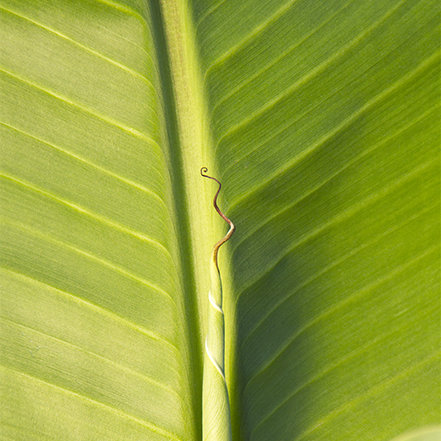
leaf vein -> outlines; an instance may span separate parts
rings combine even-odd
[[[183,398],[172,388],[166,384],[158,381],[145,374],[139,372],[132,369],[127,366],[95,352],[91,351],[62,339],[54,336],[47,333],[9,319],[0,315],[0,320],[7,322],[13,326],[16,326],[36,333],[58,342],[74,348],[109,363],[114,366],[128,373],[156,386],[167,390],[181,399]],[[182,379],[181,375],[173,368],[171,368],[178,376]]]
[[[154,340],[169,346],[177,353],[179,353],[178,349],[174,344],[158,334],[125,318],[120,316],[109,310],[103,307],[90,302],[77,295],[55,286],[51,285],[46,282],[39,280],[33,276],[30,276],[13,269],[0,266],[1,269],[12,274],[16,277],[25,279],[31,283],[44,286],[54,291],[57,295],[64,296],[71,300],[100,314],[111,320],[121,324],[130,328],[134,331],[138,332]]]
[[[74,246],[58,240],[45,233],[23,224],[17,221],[13,222],[0,216],[4,223],[9,224],[14,227],[25,231],[46,241],[54,243],[60,246],[73,251],[87,258],[95,261],[104,266],[109,268],[114,271],[119,273],[128,278],[136,281],[154,290],[167,298],[177,307],[176,303],[172,296],[168,292],[144,278],[132,273],[126,269],[115,264]]]
[[[287,211],[291,209],[310,196],[315,193],[354,164],[358,162],[366,156],[381,147],[386,143],[392,140],[416,124],[424,119],[439,108],[441,104],[438,104],[421,115],[415,118],[407,124],[389,136],[384,138],[378,143],[372,145],[350,160],[334,173],[314,187],[309,191],[305,192],[302,196],[295,200],[291,203],[286,205],[280,210],[269,216],[262,222],[249,229],[234,245],[233,250],[237,249],[243,242],[255,234],[257,234],[260,229]],[[299,158],[298,162],[292,164],[292,166],[297,165],[307,158],[303,157],[304,158]],[[318,148],[319,146],[314,147]]]
[[[270,359],[249,378],[245,387],[244,392],[245,393],[251,383],[257,381],[256,378],[268,369],[288,348],[299,337],[308,329],[315,325],[327,317],[333,314],[345,306],[361,298],[370,292],[369,291],[394,278],[405,270],[410,267],[423,258],[438,250],[439,246],[438,245],[434,245],[424,252],[405,263],[400,265],[366,286],[352,293],[346,298],[338,302],[331,307],[319,314],[313,319],[303,326],[296,332],[291,337]]]
[[[147,77],[123,64],[116,61],[90,48],[67,36],[28,17],[4,7],[0,5],[0,8],[7,12],[33,24],[40,28],[45,30],[50,33],[55,35],[62,39],[66,40],[85,51],[125,71],[147,83],[156,94],[156,90],[153,85],[153,84]]]
[[[397,81],[393,85],[377,95],[369,99],[364,105],[317,141],[299,154],[291,161],[281,167],[268,178],[251,189],[243,196],[238,198],[230,204],[229,211],[251,195],[268,186],[274,178],[290,169],[303,161],[318,148],[334,136],[345,128],[373,106],[401,86],[415,77],[418,73],[432,64],[432,62],[436,62],[441,52],[441,50],[428,58],[413,70]],[[274,135],[275,136],[286,128],[285,126],[282,130]],[[253,151],[260,147],[259,145]],[[438,106],[434,106],[436,109]]]
[[[270,17],[261,23],[249,33],[247,34],[245,38],[238,43],[234,45],[228,50],[223,54],[211,63],[204,76],[204,80],[208,75],[210,71],[217,65],[222,63],[233,55],[241,48],[245,46],[248,42],[253,40],[253,38],[260,34],[267,27],[273,22],[277,20],[294,4],[299,0],[289,0],[275,11]]]
[[[310,433],[314,432],[319,426],[330,421],[339,414],[340,414],[370,398],[368,397],[374,396],[381,391],[381,390],[390,386],[394,383],[410,375],[441,355],[441,351],[437,351],[418,362],[414,363],[402,371],[379,383],[367,392],[354,397],[343,405],[333,411],[326,417],[322,419],[320,423],[316,423],[313,428],[307,429],[297,438],[298,440],[302,439]]]
[[[217,143],[217,146],[227,137],[238,130],[265,113],[268,110],[274,107],[279,102],[303,84],[304,84],[323,70],[336,60],[342,56],[371,33],[377,27],[398,9],[403,4],[408,0],[400,0],[397,4],[386,13],[383,17],[368,28],[361,32],[346,45],[337,51],[326,60],[317,66],[292,85],[286,89],[280,94],[274,97],[258,109],[253,112],[239,123],[232,126],[220,137]]]
[[[166,209],[167,207],[163,199],[156,193],[152,190],[131,180],[121,176],[88,160],[69,151],[59,146],[49,142],[36,136],[29,133],[18,128],[8,124],[0,121],[0,125],[2,125],[21,134],[44,144],[75,159],[116,179],[128,185],[148,194],[158,200]]]
[[[5,69],[0,68],[0,71],[9,76],[49,95],[85,113],[103,121],[127,133],[151,144],[154,145],[161,151],[161,149],[157,142],[145,134],[122,123],[104,115],[96,112],[95,111],[77,103],[58,93],[45,88],[43,86],[33,83],[33,82]]]
[[[370,205],[374,202],[384,197],[402,185],[403,185],[409,180],[422,173],[433,164],[439,162],[436,160],[430,160],[417,167],[412,171],[403,176],[396,179],[380,190],[373,194],[369,195],[362,200],[355,203],[349,208],[313,230],[301,239],[297,241],[271,264],[271,266],[261,273],[253,280],[248,282],[246,286],[242,287],[241,291],[236,298],[236,304],[244,291],[251,286],[256,283],[272,271],[283,258],[305,242],[318,235],[330,227],[354,215],[362,209]]]
[[[48,192],[18,178],[0,172],[0,177],[10,180],[20,185],[37,193],[39,193],[59,203],[75,210],[76,211],[112,228],[137,238],[152,245],[163,252],[172,260],[170,253],[160,242],[142,233],[130,229],[104,216],[91,212],[83,207],[72,203],[49,192]]]
[[[321,276],[348,259],[356,255],[366,248],[382,240],[383,238],[396,231],[418,218],[436,208],[440,204],[436,203],[416,214],[405,219],[405,221],[398,224],[376,236],[371,240],[365,242],[350,251],[323,268],[308,278],[287,295],[280,299],[266,312],[264,316],[259,319],[250,330],[240,346],[242,350],[247,342],[258,329],[266,319],[272,315],[272,313],[292,297],[300,290],[304,288]]]
[[[80,393],[71,390],[59,385],[47,381],[29,374],[22,371],[1,365],[1,369],[7,370],[15,374],[37,382],[42,383],[47,386],[67,395],[83,400],[95,406],[106,409],[117,415],[118,417],[130,420],[152,431],[170,439],[178,441],[182,441],[177,435],[146,420],[140,419],[109,404],[104,403]]]
[[[387,337],[397,333],[401,329],[405,327],[404,324],[403,326],[396,328],[377,337],[358,348],[350,352],[343,357],[337,360],[337,362],[332,364],[321,370],[318,374],[314,375],[311,379],[301,386],[297,388],[285,399],[279,404],[267,415],[259,422],[252,432],[253,433],[269,419],[274,414],[301,391],[323,377],[328,373],[337,368],[341,368],[345,364],[358,355],[359,355],[366,351],[367,349],[375,347],[376,344]],[[389,378],[383,381],[391,380]]]
[[[47,191],[34,186],[31,184],[8,174],[0,172],[0,177],[7,179],[35,192],[43,195],[63,205],[65,205],[74,210],[116,230],[120,231],[150,244],[164,252],[171,260],[170,252],[158,241],[142,233],[130,229],[106,217],[94,213],[78,205],[74,204]]]
[[[300,40],[294,44],[290,46],[282,52],[276,56],[267,64],[260,68],[250,76],[247,76],[245,80],[232,89],[219,100],[213,107],[211,114],[213,115],[218,107],[229,98],[239,91],[253,80],[257,78],[266,71],[267,71],[275,64],[280,61],[296,48],[306,41],[328,23],[342,11],[355,0],[348,0],[350,1],[336,11],[326,20],[318,26],[308,33]]]
[[[197,32],[201,23],[212,13],[222,5],[227,0],[221,0],[212,6],[208,8],[207,9],[201,16],[199,19],[195,28],[195,34],[197,34]]]

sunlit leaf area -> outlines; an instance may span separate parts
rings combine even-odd
[[[0,223],[0,387],[1,393],[0,440],[129,441],[342,441],[435,440],[441,420],[440,273],[440,3],[433,0],[0,0]],[[225,367],[212,375],[225,375],[223,405],[230,410],[223,435],[215,435],[220,419],[203,406],[205,341],[209,329],[210,250],[229,228],[211,205],[218,186],[200,175],[203,166],[222,183],[218,204],[237,229],[219,252],[225,331]]]

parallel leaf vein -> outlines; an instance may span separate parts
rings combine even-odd
[[[301,202],[315,193],[354,164],[358,162],[366,156],[384,145],[403,133],[414,125],[423,120],[432,113],[439,109],[441,105],[440,103],[412,120],[407,124],[387,137],[383,137],[380,142],[372,145],[368,148],[364,150],[358,155],[355,156],[327,178],[319,183],[310,190],[306,192],[300,197],[291,203],[287,204],[280,210],[265,218],[263,222],[255,225],[242,235],[238,241],[234,244],[233,251],[239,247],[243,242],[255,234],[258,234],[259,230],[263,227],[276,219],[284,213],[293,208]],[[291,166],[298,165],[307,159],[307,156],[300,157],[300,154],[291,164]],[[319,146],[325,142],[321,140],[319,145],[315,143],[313,147],[315,151]]]
[[[333,129],[324,135],[316,144],[320,145],[346,127],[370,108],[391,93],[394,92],[406,82],[415,77],[423,68],[427,68],[432,62],[438,58],[439,52],[435,52],[432,56],[429,57],[401,78],[395,81],[392,85],[376,95],[368,99],[360,108],[344,119]],[[341,87],[333,89],[332,93],[316,104],[306,112],[298,115],[297,118],[285,124],[280,124],[277,131],[271,132],[271,135],[255,145],[243,155],[237,155],[237,161],[243,160],[256,151],[264,145],[301,120],[318,109],[322,109],[325,107],[324,103],[336,95],[342,90],[348,87],[355,79],[348,83],[341,84]],[[361,71],[358,76],[364,74],[375,67],[383,59],[389,55],[386,55],[374,64]],[[311,146],[299,155],[304,155],[310,151]],[[297,162],[296,157],[289,164]],[[232,166],[226,167],[225,174]],[[289,168],[288,164],[283,169]]]
[[[4,173],[0,173],[0,177],[10,180],[28,189],[41,194],[63,205],[65,205],[93,219],[98,222],[106,225],[112,228],[134,237],[150,244],[163,252],[172,260],[170,253],[160,242],[142,233],[130,229],[104,216],[93,213],[81,206],[74,204],[47,191],[37,187],[16,177]]]
[[[104,60],[109,63],[116,66],[121,69],[140,79],[148,84],[151,89],[156,93],[156,90],[153,85],[151,81],[146,77],[140,73],[98,52],[59,32],[38,22],[15,11],[13,11],[2,6],[0,8],[7,12],[33,24],[75,45],[81,49],[99,58]]]
[[[330,139],[343,130],[351,123],[361,116],[373,106],[401,86],[412,79],[425,68],[429,67],[432,63],[436,62],[441,52],[440,50],[428,58],[413,70],[397,81],[393,85],[377,95],[369,99],[362,107],[345,119],[333,129],[324,135],[317,141],[299,154],[294,158],[275,171],[269,178],[260,181],[259,184],[252,188],[244,195],[234,200],[230,205],[229,209],[230,211],[241,202],[262,189],[270,185],[274,178],[292,168],[308,157],[312,153]],[[431,110],[439,107],[436,104]],[[261,146],[257,146],[254,150]],[[282,131],[286,128],[284,127]]]
[[[284,58],[296,48],[306,41],[327,24],[339,14],[355,0],[351,0],[342,7],[336,11],[326,20],[318,26],[306,34],[303,38],[292,45],[276,56],[272,58],[270,62],[265,65],[261,67],[255,72],[251,75],[246,77],[244,81],[233,88],[219,100],[216,103],[212,108],[211,114],[214,114],[216,109],[225,101],[243,88],[253,80],[257,78],[265,72],[269,70],[271,67]]]
[[[56,150],[65,154],[70,157],[74,158],[89,166],[102,172],[130,186],[148,194],[152,197],[156,199],[167,209],[168,209],[163,199],[156,193],[152,190],[131,180],[121,176],[86,159],[71,152],[70,152],[63,148],[38,137],[23,130],[8,124],[0,121],[0,125],[2,125],[21,134],[44,144]]]
[[[398,381],[405,378],[432,361],[433,359],[437,359],[441,354],[441,350],[426,357],[422,360],[414,363],[399,373],[379,383],[367,392],[354,397],[343,405],[333,411],[326,417],[309,429],[305,430],[297,439],[299,440],[305,438],[308,434],[313,432],[320,426],[327,423],[343,412],[346,412],[350,409],[366,400],[370,397],[374,396],[382,391],[381,390],[391,386]]]
[[[85,113],[103,121],[117,128],[149,143],[157,148],[161,153],[161,149],[156,141],[145,134],[122,123],[104,115],[97,113],[93,110],[83,106],[55,92],[45,88],[42,86],[34,83],[27,79],[21,77],[15,73],[8,71],[5,69],[0,68],[0,71],[9,76],[49,95]]]
[[[63,248],[71,250],[87,258],[95,261],[104,266],[109,268],[114,271],[119,273],[128,278],[136,281],[154,290],[167,298],[176,306],[176,302],[168,292],[144,278],[132,273],[126,269],[115,264],[67,243],[58,240],[40,231],[23,224],[17,221],[13,222],[0,216],[4,223],[5,223],[22,230],[42,239],[56,244]]]
[[[256,119],[267,111],[272,108],[284,98],[293,92],[293,91],[313,78],[319,73],[338,59],[364,39],[386,20],[403,4],[408,0],[402,0],[392,8],[380,19],[368,28],[361,32],[348,43],[323,62],[317,66],[297,81],[291,86],[284,90],[281,94],[277,95],[249,115],[238,123],[230,127],[219,139],[216,145],[216,149],[222,141],[224,139]]]
[[[109,6],[115,9],[137,17],[145,21],[145,17],[144,17],[137,12],[137,11],[122,4],[121,3],[110,0],[95,0],[101,3]]]
[[[8,367],[2,365],[1,368],[31,380],[36,381],[67,395],[86,401],[91,404],[108,410],[115,414],[118,417],[130,420],[152,431],[170,439],[178,441],[183,441],[177,435],[146,420],[140,419],[132,415],[113,406],[94,399],[80,393],[76,392],[34,376],[30,375],[27,373]]]
[[[439,206],[440,204],[436,203],[431,206],[405,219],[405,221],[398,224],[376,236],[372,239],[363,243],[342,256],[312,275],[285,296],[281,297],[266,313],[255,322],[240,346],[242,350],[246,345],[248,341],[257,331],[260,327],[272,314],[276,310],[287,301],[293,297],[298,291],[304,288],[313,282],[319,277],[325,274],[340,264],[353,257],[368,247],[373,245],[389,235],[397,231],[416,219],[426,214]]]
[[[268,268],[263,271],[253,280],[248,282],[241,290],[236,299],[236,305],[241,295],[246,289],[255,284],[273,270],[286,255],[292,252],[302,244],[305,242],[318,235],[330,227],[343,221],[353,216],[362,209],[370,205],[389,194],[397,188],[406,183],[407,181],[424,172],[432,165],[438,162],[436,160],[432,160],[424,163],[405,175],[397,178],[382,189],[373,194],[369,195],[361,201],[358,201],[348,208],[328,221],[317,227],[306,235],[300,240],[293,243],[291,247],[278,257]]]
[[[46,282],[39,280],[33,276],[32,277],[12,269],[0,266],[1,269],[10,273],[19,278],[23,278],[31,283],[44,286],[54,291],[57,295],[66,297],[69,299],[74,301],[83,306],[93,310],[97,313],[104,316],[109,319],[123,325],[152,339],[168,346],[177,353],[179,353],[178,348],[171,342],[166,339],[162,336],[148,329],[128,320],[125,318],[118,315],[113,312],[93,303],[90,302],[77,295],[55,286],[51,285]]]
[[[145,374],[141,373],[130,368],[125,365],[115,361],[96,353],[57,337],[48,334],[44,332],[9,319],[0,315],[0,319],[14,326],[28,330],[58,342],[64,344],[107,362],[131,375],[135,376],[162,389],[165,389],[179,398],[182,399],[178,392],[169,386],[150,377]],[[181,375],[175,369],[171,368],[178,376],[182,379]]]
[[[309,380],[291,392],[288,397],[278,404],[256,425],[252,432],[253,433],[283,407],[287,403],[295,397],[299,393],[306,388],[322,378],[331,371],[337,368],[341,369],[346,364],[359,355],[363,353],[370,348],[375,347],[377,343],[398,332],[405,327],[404,324],[403,326],[394,328],[394,329],[384,333],[356,349],[351,351],[343,357],[339,358],[336,362],[330,364],[325,368],[320,371]]]
[[[197,34],[197,32],[201,23],[211,14],[227,0],[221,0],[217,2],[217,3],[210,7],[200,16],[195,28],[195,34]]]
[[[401,273],[425,257],[436,251],[440,248],[436,245],[431,247],[423,253],[411,259],[407,262],[400,265],[357,291],[352,293],[344,299],[338,302],[331,307],[319,314],[313,319],[296,331],[286,343],[282,345],[272,357],[266,361],[264,365],[255,372],[249,379],[244,389],[245,393],[252,383],[256,381],[257,377],[267,370],[292,344],[296,340],[302,335],[305,331],[336,312],[345,306],[368,294],[370,290],[374,289],[386,282],[392,280]]]
[[[251,41],[268,27],[272,23],[279,19],[292,5],[299,0],[289,0],[278,9],[274,14],[269,17],[250,32],[245,38],[225,52],[221,56],[214,60],[204,75],[204,79],[208,76],[209,72],[217,65],[222,63],[229,58],[235,54],[238,50],[246,45],[250,41]]]

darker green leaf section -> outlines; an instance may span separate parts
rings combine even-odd
[[[356,440],[365,439],[388,440],[404,431],[440,421],[441,411],[436,386],[439,382],[440,262],[440,204],[439,127],[440,109],[439,6],[433,1],[398,1],[378,2],[334,1],[323,3],[246,1],[235,9],[230,2],[198,3],[195,12],[209,96],[216,157],[223,172],[228,213],[238,228],[232,240],[232,269],[235,291],[228,310],[235,318],[227,332],[233,340],[232,403],[236,439],[267,440]],[[230,21],[228,28],[219,19],[228,9]]]

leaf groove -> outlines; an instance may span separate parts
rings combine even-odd
[[[94,163],[71,152],[70,152],[59,146],[49,142],[8,124],[0,121],[0,125],[6,127],[23,135],[42,143],[58,151],[83,163],[124,183],[138,190],[146,193],[161,202],[161,203],[168,211],[168,208],[165,203],[163,199],[156,193],[152,190],[148,188],[129,179],[123,177]]]
[[[169,391],[181,399],[182,398],[177,391],[172,388],[166,384],[159,382],[148,376],[132,369],[120,363],[103,356],[97,353],[93,352],[74,344],[59,338],[25,325],[19,323],[2,316],[0,316],[0,320],[4,321],[14,326],[28,330],[44,336],[48,338],[58,342],[69,346],[91,355],[111,364],[116,367],[128,373],[156,386]],[[170,368],[182,379],[181,374],[173,368]]]
[[[79,296],[35,278],[12,269],[0,266],[1,269],[15,275],[19,278],[23,278],[37,285],[42,285],[49,288],[58,294],[66,297],[88,308],[93,310],[111,320],[124,325],[136,332],[138,332],[154,340],[162,343],[170,347],[178,354],[179,354],[178,348],[171,342],[160,335],[153,332],[110,311],[100,306],[90,302]]]
[[[404,4],[407,0],[400,0],[397,5],[390,9],[383,17],[350,41],[350,43],[344,46],[333,55],[301,78],[290,87],[283,91],[281,94],[277,95],[261,107],[253,112],[241,121],[241,122],[231,126],[219,139],[216,145],[216,151],[221,141],[233,133],[246,126],[251,122],[272,108],[284,98],[290,94],[300,86],[313,78],[320,72],[330,65],[359,43],[392,15],[398,8]]]
[[[326,20],[318,26],[311,31],[306,34],[301,40],[292,45],[288,48],[273,58],[270,62],[259,69],[256,72],[249,76],[247,76],[245,80],[232,89],[219,100],[217,102],[212,108],[211,115],[213,115],[218,107],[229,98],[248,84],[253,80],[259,77],[263,73],[267,71],[275,64],[280,61],[296,48],[298,47],[306,41],[338,15],[343,10],[349,5],[356,0],[349,0],[344,6],[339,9]],[[293,1],[296,2],[297,0]]]
[[[352,122],[362,115],[374,105],[386,97],[392,92],[412,79],[425,68],[436,62],[441,52],[440,51],[427,59],[414,69],[414,70],[403,77],[381,93],[370,99],[356,112],[349,117],[345,119],[335,128],[331,131],[327,133],[319,140],[299,154],[294,159],[278,169],[268,178],[259,183],[258,185],[250,189],[244,196],[236,198],[230,205],[229,209],[231,210],[239,204],[260,190],[270,185],[273,180],[279,175],[294,167],[307,157],[323,144],[348,126]]]
[[[104,266],[123,275],[123,276],[136,281],[154,290],[169,299],[174,305],[176,307],[175,301],[171,295],[163,289],[149,281],[132,273],[124,268],[107,261],[99,257],[73,246],[53,238],[48,235],[26,225],[24,225],[17,221],[11,223],[8,219],[3,219],[4,223],[27,232],[36,237],[39,237],[49,242],[55,243],[62,247],[73,251],[78,254],[95,261]]]
[[[160,147],[155,140],[149,137],[145,134],[124,124],[102,114],[97,113],[92,110],[72,101],[65,97],[55,92],[45,88],[32,82],[4,69],[0,68],[0,71],[9,76],[49,95],[79,110],[105,122],[129,134],[156,146],[161,151]]]
[[[85,51],[121,69],[142,80],[156,93],[156,89],[154,87],[152,82],[146,77],[140,73],[98,52],[61,33],[42,24],[38,22],[15,11],[13,11],[2,6],[0,8],[5,11],[39,27],[54,35],[71,43]]]
[[[340,358],[336,362],[325,368],[324,368],[317,374],[307,382],[297,388],[285,399],[279,404],[257,424],[252,433],[253,433],[283,407],[287,403],[299,393],[307,387],[311,385],[316,381],[321,379],[327,374],[336,368],[340,368],[349,362],[354,358],[366,351],[368,349],[376,346],[378,342],[385,339],[398,332],[404,327],[402,325],[401,327],[395,328],[393,330],[375,338],[367,343],[352,351]]]
[[[352,399],[339,408],[333,411],[329,416],[324,418],[321,423],[316,423],[314,427],[306,430],[300,435],[298,439],[302,439],[310,433],[314,432],[319,425],[325,424],[332,420],[336,416],[342,413],[373,396],[374,396],[384,388],[387,387],[413,373],[441,355],[441,351],[438,351],[422,360],[415,363],[401,372],[384,381],[379,383],[368,392],[352,398]]]
[[[410,267],[423,258],[439,249],[438,245],[431,247],[425,252],[392,270],[390,271],[373,282],[353,293],[343,300],[339,301],[331,307],[321,313],[297,331],[293,335],[286,344],[285,344],[256,372],[250,377],[245,387],[244,392],[245,393],[251,383],[257,381],[256,378],[269,368],[305,330],[313,326],[324,318],[331,315],[345,306],[351,303],[369,293],[370,290],[375,288],[386,282],[391,280],[405,270]]]
[[[250,330],[240,346],[241,350],[246,346],[247,342],[256,332],[267,318],[282,305],[296,294],[300,290],[304,288],[321,276],[348,259],[353,257],[366,248],[382,240],[383,238],[400,229],[411,222],[425,214],[431,211],[439,205],[434,203],[433,205],[408,218],[403,222],[394,226],[381,234],[353,249],[338,259],[333,260],[333,262],[308,278],[287,295],[278,300],[254,325]]]
[[[123,226],[112,220],[100,215],[93,213],[81,206],[74,204],[40,188],[34,186],[15,177],[13,177],[4,173],[0,173],[0,176],[6,179],[14,182],[34,192],[39,193],[63,205],[65,205],[103,224],[148,243],[165,253],[170,259],[172,261],[171,255],[165,246],[156,240],[142,233],[130,229],[130,228]]]
[[[86,401],[91,404],[108,410],[110,411],[120,418],[128,419],[148,429],[172,440],[181,441],[181,438],[165,429],[157,426],[147,421],[138,418],[115,407],[91,398],[87,396],[70,390],[58,385],[48,382],[44,380],[28,374],[24,372],[1,365],[1,369],[3,369],[31,380],[33,380],[45,385],[48,387],[53,388],[64,394]]]
[[[368,196],[361,201],[353,204],[352,207],[347,209],[327,222],[316,228],[307,235],[303,237],[300,241],[295,242],[293,246],[288,249],[272,263],[270,267],[263,272],[260,273],[258,277],[251,281],[245,286],[241,288],[241,291],[236,298],[236,305],[241,295],[246,289],[255,284],[276,267],[279,262],[289,253],[308,240],[320,234],[331,226],[336,224],[352,216],[365,207],[382,198],[414,177],[420,174],[432,165],[438,162],[436,159],[432,161],[428,161],[402,177],[396,179],[387,186],[374,194]]]
[[[282,214],[290,210],[301,202],[315,193],[343,172],[366,156],[384,145],[403,133],[416,124],[424,119],[429,115],[439,109],[441,105],[435,107],[430,109],[411,121],[407,124],[387,137],[383,137],[381,141],[364,150],[358,155],[354,157],[334,173],[307,192],[304,192],[301,197],[293,201],[293,203],[287,204],[282,209],[267,217],[263,222],[256,224],[240,237],[239,241],[236,241],[232,249],[233,251],[239,247],[244,242],[252,236],[258,233],[261,228],[278,218]],[[303,161],[305,161],[310,154],[326,141],[322,141],[320,145],[316,145],[313,151],[303,157],[292,163],[292,166],[299,165]]]
[[[265,28],[278,19],[284,14],[286,10],[299,0],[289,0],[282,6],[272,15],[262,23],[251,31],[243,40],[236,44],[228,50],[221,56],[214,60],[210,66],[207,70],[204,76],[204,80],[208,76],[210,71],[217,65],[222,63],[233,55],[255,37],[265,30]]]

